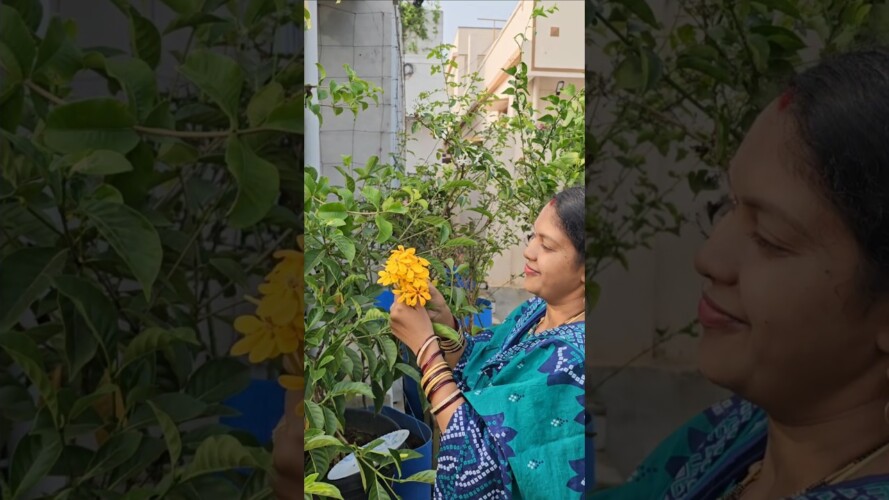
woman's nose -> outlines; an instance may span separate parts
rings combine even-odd
[[[694,258],[694,267],[697,273],[713,282],[725,285],[732,285],[737,281],[738,255],[743,242],[735,234],[735,230],[727,217],[716,225],[710,235],[697,252]]]

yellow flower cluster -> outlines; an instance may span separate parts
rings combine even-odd
[[[231,354],[236,356],[249,354],[249,360],[253,363],[259,363],[285,355],[288,361],[284,364],[288,371],[298,373],[282,375],[279,379],[279,383],[288,390],[300,390],[304,388],[304,379],[302,369],[302,361],[305,337],[303,292],[304,288],[304,267],[303,236],[298,236],[298,250],[279,250],[273,254],[275,258],[280,260],[258,288],[262,296],[258,302],[255,314],[240,316],[234,322],[234,329],[245,336],[231,348]],[[302,405],[298,405],[297,413],[301,413]]]
[[[385,269],[379,272],[380,279],[376,282],[385,286],[395,285],[393,292],[397,298],[398,302],[413,306],[419,304],[423,307],[431,297],[429,290],[429,261],[416,255],[416,250],[399,245],[392,253],[386,263]]]

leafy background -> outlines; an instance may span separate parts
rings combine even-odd
[[[222,401],[248,386],[252,375],[245,364],[227,357],[235,308],[273,264],[270,254],[279,248],[293,248],[302,229],[301,156],[303,62],[295,41],[301,27],[298,5],[282,0],[163,0],[171,21],[161,26],[143,2],[112,0],[107,2],[129,29],[126,47],[82,46],[76,20],[50,15],[38,0],[12,0],[0,5],[0,244],[0,465],[2,498],[24,498],[37,483],[51,498],[264,498],[271,495],[265,483],[270,455],[253,437],[218,424],[217,417],[233,413]],[[103,93],[86,96],[76,90],[85,78],[100,78]],[[171,57],[177,74],[173,83],[161,78],[162,61]],[[180,30],[188,34],[185,45],[168,41]]]

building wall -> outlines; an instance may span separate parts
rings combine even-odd
[[[348,82],[345,65],[350,66],[362,78],[382,88],[378,106],[373,103],[355,117],[349,110],[336,116],[330,107],[322,107],[322,121],[320,134],[321,172],[331,178],[331,184],[342,183],[342,178],[334,167],[342,164],[342,156],[351,155],[354,165],[362,167],[371,156],[378,156],[382,162],[392,161],[390,156],[398,153],[398,134],[403,128],[404,107],[400,29],[396,6],[388,0],[369,0],[358,2],[342,2],[338,4],[333,0],[318,1],[318,17],[316,25],[318,30],[319,62],[325,68],[328,78],[340,83]]]

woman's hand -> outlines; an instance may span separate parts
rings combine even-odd
[[[304,454],[303,450],[304,430],[304,420],[299,418],[295,411],[297,404],[302,404],[303,396],[302,391],[286,391],[285,414],[273,434],[273,458],[274,472],[272,476],[272,486],[276,500],[302,500],[303,494]]]
[[[422,306],[417,306],[413,307],[396,301],[392,306],[390,310],[390,325],[392,330],[396,337],[404,343],[416,354],[426,340],[430,335],[434,335],[430,316]]]
[[[453,314],[450,310],[443,296],[435,287],[430,284],[429,289],[431,298],[427,305],[428,314],[432,322],[441,324],[456,329],[457,325],[455,323]]]

